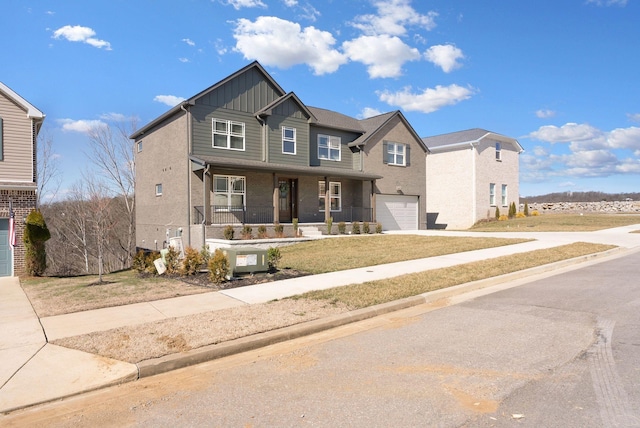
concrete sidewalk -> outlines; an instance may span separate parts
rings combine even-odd
[[[545,233],[496,233],[429,231],[396,232],[427,235],[515,237],[537,239],[526,243],[351,270],[291,279],[214,292],[38,319],[21,287],[17,278],[0,278],[0,362],[0,412],[5,412],[137,379],[142,374],[154,373],[153,365],[163,366],[156,372],[183,366],[190,362],[173,362],[180,354],[137,365],[122,362],[49,344],[54,339],[216,310],[279,299],[313,290],[383,279],[401,275],[562,245],[573,242],[591,242],[617,245],[623,249],[640,249],[640,234],[628,233],[640,229],[640,225],[595,232]],[[276,339],[268,336],[294,337],[334,325],[380,314],[381,308],[368,308],[355,314],[347,314],[335,322],[318,322],[311,326],[293,326],[284,333],[275,332],[263,335],[255,340],[243,340],[233,345],[231,350],[218,349],[216,356],[242,351]],[[416,298],[414,302],[391,302],[383,311],[389,311],[424,302],[424,298]],[[459,287],[446,292],[451,295],[480,287]],[[200,355],[202,361],[214,354]],[[199,360],[186,356],[191,363]],[[503,282],[516,277],[502,278]]]

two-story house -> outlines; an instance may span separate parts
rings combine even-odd
[[[507,214],[509,206],[513,201],[519,207],[519,154],[524,150],[516,139],[482,129],[475,129],[422,138],[429,149],[427,157],[427,220],[429,229],[467,229],[480,220],[494,217],[497,207],[502,214]]]
[[[9,276],[18,275],[24,272],[24,247],[22,240],[24,226],[23,219],[36,205],[36,165],[36,144],[38,133],[45,118],[44,114],[0,81],[0,276]]]
[[[230,224],[268,225],[291,223],[295,218],[301,223],[322,224],[332,217],[334,223],[358,221],[382,222],[384,229],[417,229],[426,227],[425,145],[400,111],[396,111],[361,120],[320,108],[308,107],[292,92],[285,92],[258,62],[253,62],[168,111],[131,135],[135,145],[136,181],[136,241],[139,248],[162,249],[170,237],[182,235],[184,244],[199,247],[208,238],[221,237],[223,226]]]

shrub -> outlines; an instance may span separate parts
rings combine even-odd
[[[537,210],[533,210],[535,211],[532,211],[531,216],[539,216],[540,214]]]
[[[274,271],[277,270],[280,261],[282,257],[279,248],[275,247],[270,247],[267,251],[267,255],[268,263],[270,270]]]
[[[214,283],[219,284],[225,282],[230,276],[230,265],[228,260],[224,252],[220,249],[216,249],[213,255],[210,259],[208,264],[209,276],[210,281]]]
[[[524,214],[527,218],[530,215],[529,210],[528,202],[527,204],[525,201],[524,210]]]
[[[292,222],[294,233],[294,237],[298,237],[298,218],[294,218],[293,217]]]
[[[242,239],[252,239],[252,227],[249,225],[244,225],[241,233]]]
[[[258,228],[258,238],[262,238],[261,239],[267,238],[267,229],[265,225],[260,225]]]
[[[28,274],[34,276],[40,276],[46,271],[46,254],[45,243],[51,236],[43,216],[39,210],[32,210],[26,218],[26,224],[24,229],[23,242],[25,246],[25,269]]]
[[[516,214],[516,218],[525,218],[526,216],[523,212],[519,212]]]
[[[225,239],[228,240],[232,240],[234,237],[234,229],[232,225],[227,225],[224,229],[223,234]]]
[[[150,253],[146,255],[145,262],[145,267],[146,265],[145,271],[146,273],[155,275],[158,274],[154,261],[159,258],[161,257],[160,253],[156,251]]]
[[[352,223],[352,234],[359,234],[361,233],[360,224],[361,223],[357,222],[358,221]]]
[[[365,234],[369,234],[370,232],[370,227],[369,222],[363,222],[362,233]]]
[[[506,215],[500,215],[498,219],[498,221],[506,221],[510,218]]]
[[[203,258],[201,253],[194,248],[188,246],[185,250],[185,256],[182,265],[181,274],[186,275],[195,275],[199,270],[203,263]]]
[[[326,223],[327,223],[327,234],[329,235],[333,234],[332,233],[333,217],[329,217],[329,218]]]
[[[380,234],[383,232],[383,227],[381,223],[376,223],[375,233]]]
[[[274,230],[276,237],[280,238],[284,237],[284,226],[280,224],[276,224],[274,227]]]
[[[338,223],[338,230],[339,234],[345,234],[346,232],[346,226],[345,222],[342,222],[342,221]]]
[[[132,260],[132,267],[136,272],[141,273],[145,272],[147,268],[146,259],[147,259],[147,255],[143,250],[139,250],[134,256]]]
[[[496,207],[495,212],[495,219],[498,220],[499,220],[501,216],[500,212],[499,207]]]
[[[166,268],[166,272],[169,274],[174,274],[179,273],[181,264],[180,259],[180,253],[176,249],[169,245],[168,251],[165,255],[164,260]]]
[[[508,214],[508,218],[510,218],[510,219],[515,217],[517,213],[517,208],[516,210],[515,202],[512,202],[509,206]]]
[[[207,245],[205,243],[202,248],[200,252],[202,259],[202,264],[207,265],[211,256],[211,254]]]

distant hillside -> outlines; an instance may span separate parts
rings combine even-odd
[[[618,193],[614,194],[590,191],[591,192],[566,192],[546,194],[547,195],[520,197],[520,203],[543,203],[566,202],[589,202],[612,201],[623,201],[629,199],[636,201],[640,201],[640,193]]]

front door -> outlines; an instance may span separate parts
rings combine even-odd
[[[279,218],[281,223],[288,223],[292,222],[292,219],[297,217],[297,179],[279,178],[278,182],[280,195],[279,202]]]
[[[12,263],[11,248],[9,244],[9,235],[8,231],[9,227],[9,223],[8,219],[0,219],[0,276],[7,276],[11,275],[12,271]]]

